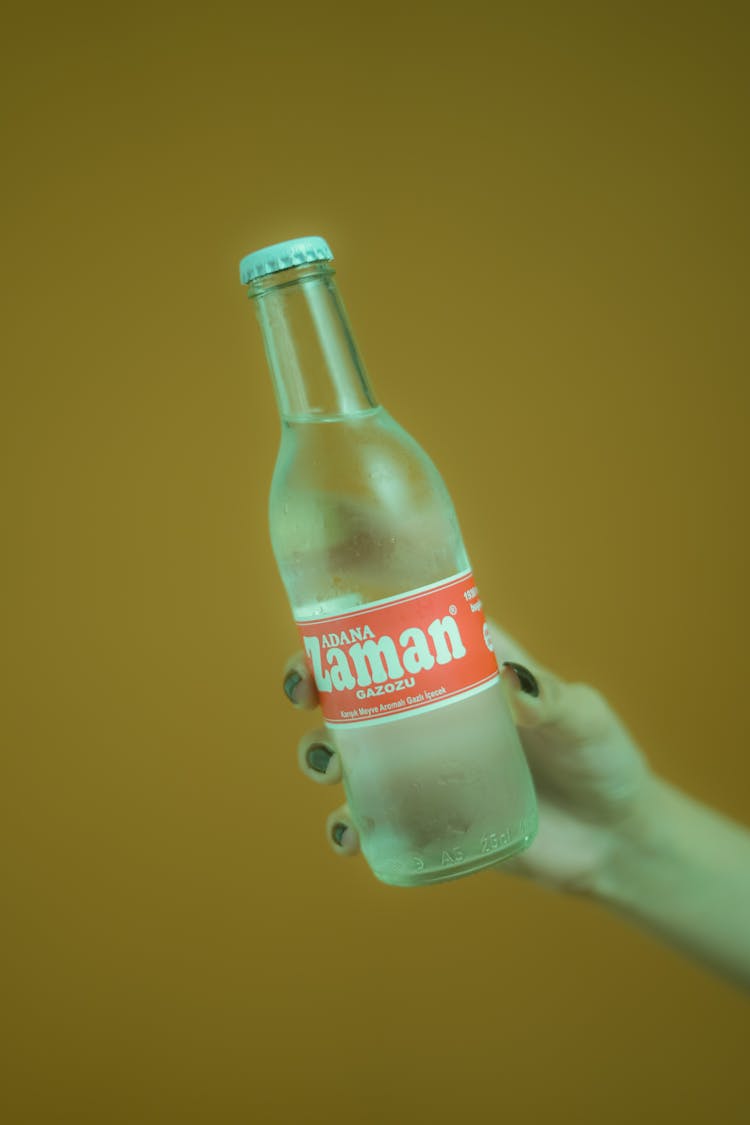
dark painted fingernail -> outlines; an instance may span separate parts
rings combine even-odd
[[[321,744],[317,744],[310,747],[306,753],[306,759],[309,766],[314,770],[320,773],[325,773],[333,754],[327,747]]]
[[[532,673],[523,665],[513,662],[506,661],[503,665],[512,668],[518,678],[521,688],[524,692],[538,698],[540,690],[538,682]]]
[[[287,675],[284,681],[284,691],[291,702],[295,703],[294,694],[295,690],[303,678],[301,676],[297,671],[290,671]]]
[[[347,825],[339,822],[332,827],[332,836],[336,844],[340,846],[344,834],[347,829]]]

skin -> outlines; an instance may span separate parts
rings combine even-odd
[[[530,849],[490,870],[517,874],[566,893],[592,898],[738,985],[750,986],[750,832],[692,799],[655,774],[627,728],[598,691],[585,683],[568,683],[544,667],[495,624],[489,623],[501,673],[501,680],[535,783],[539,806],[539,832]],[[317,784],[334,785],[341,783],[341,763],[331,731],[322,725],[306,733],[297,747],[300,771]],[[326,821],[326,837],[337,856],[351,857],[359,853],[359,839],[346,803],[333,810]],[[301,677],[291,697],[295,707],[312,711],[319,705],[315,686],[301,652],[289,659],[283,677],[294,671]],[[538,697],[524,692],[517,674],[502,662],[517,662],[531,671],[539,686]],[[323,745],[333,753],[324,774],[311,768],[307,755],[310,747]],[[346,827],[337,844],[333,834],[336,824]]]

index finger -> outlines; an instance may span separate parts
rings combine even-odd
[[[299,651],[287,661],[283,677],[283,688],[287,697],[295,707],[307,710],[315,709],[319,704],[317,689],[306,662],[303,652]]]

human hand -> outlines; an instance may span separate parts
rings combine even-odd
[[[626,728],[599,692],[583,683],[567,683],[540,665],[494,623],[488,622],[501,671],[501,680],[535,783],[539,807],[539,831],[532,845],[524,852],[496,866],[494,870],[517,873],[557,888],[580,893],[592,893],[618,848],[621,836],[637,821],[653,780],[646,762]],[[342,765],[331,730],[322,725],[306,734],[298,744],[298,763],[304,775],[320,784],[334,785],[342,781]],[[296,706],[310,711],[319,705],[316,688],[301,652],[288,661],[284,676],[285,692]],[[327,817],[326,836],[338,855],[351,856],[359,852],[359,839],[349,806],[344,802]]]

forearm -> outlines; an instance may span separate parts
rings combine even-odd
[[[750,987],[750,833],[732,821],[703,806],[665,782],[655,778],[636,821],[620,833],[610,859],[592,887],[597,899],[738,983]]]

